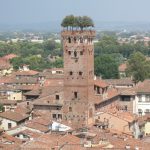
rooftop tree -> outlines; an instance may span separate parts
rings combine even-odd
[[[66,16],[63,20],[61,24],[61,26],[67,28],[67,31],[69,26],[73,31],[74,26],[76,29],[79,28],[82,30],[85,28],[92,27],[94,27],[94,25],[93,21],[90,17],[86,16],[80,17],[82,16],[78,16],[68,15],[70,16]]]

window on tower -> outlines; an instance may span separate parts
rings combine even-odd
[[[74,51],[74,57],[77,57],[77,51]]]
[[[78,97],[78,93],[76,92],[74,92],[74,98],[77,98]]]
[[[73,75],[73,72],[71,71],[68,73],[71,75]]]
[[[68,43],[71,43],[71,38],[69,36],[68,41]]]
[[[77,41],[76,37],[74,37],[74,43],[78,42]]]
[[[68,54],[71,55],[71,51],[68,51]]]
[[[83,74],[83,72],[79,71],[79,75],[82,76]]]
[[[80,39],[80,43],[83,43],[83,39],[81,37]]]
[[[80,55],[83,55],[83,51],[80,51]]]
[[[72,112],[72,107],[69,107],[69,112]]]
[[[56,100],[59,100],[60,96],[59,98],[59,95],[56,95]]]

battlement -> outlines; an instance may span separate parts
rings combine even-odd
[[[68,30],[63,30],[61,33],[62,38],[73,37],[84,37],[82,38],[86,37],[95,38],[96,34],[97,33],[93,30],[76,30],[78,31],[72,30],[74,31]]]

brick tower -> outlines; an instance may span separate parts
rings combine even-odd
[[[69,122],[78,127],[85,126],[88,124],[92,123],[93,119],[94,109],[93,101],[92,101],[94,93],[94,86],[93,82],[94,76],[94,49],[93,40],[95,36],[95,31],[91,30],[75,31],[71,31],[65,30],[61,32],[61,34],[63,43],[64,57],[64,106],[63,113],[64,111],[63,118],[64,120]]]

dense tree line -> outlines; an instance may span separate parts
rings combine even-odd
[[[13,42],[7,43],[0,43],[0,57],[12,53],[17,54],[19,57],[12,59],[11,62],[16,70],[17,69],[23,64],[27,64],[31,66],[29,67],[32,69],[38,70],[42,70],[46,68],[57,67],[63,67],[62,54],[62,48],[61,44],[59,44],[52,40],[48,40],[42,43],[34,43],[27,41],[20,41],[16,43],[11,43]],[[51,62],[48,58],[49,54],[51,56],[58,56],[55,62]]]
[[[145,57],[141,52],[134,52],[130,57],[127,64],[127,68],[126,72],[128,76],[132,76],[133,79],[135,83],[138,83],[139,81],[143,81],[148,78],[150,78],[150,60]]]
[[[147,68],[149,67],[149,63],[146,62],[147,65],[141,66],[144,68],[139,69],[138,69],[138,65],[140,67],[139,63],[141,63],[142,59],[139,59],[138,56],[135,56],[135,59],[137,59],[137,65],[134,65],[130,62],[134,62],[136,60],[133,60],[133,56],[138,54],[139,56],[139,52],[145,59],[145,56],[150,56],[150,45],[146,46],[145,46],[143,42],[137,42],[135,45],[134,43],[120,44],[118,43],[116,38],[111,36],[103,36],[95,45],[95,74],[104,78],[118,78],[118,66],[125,61],[128,61],[128,68],[130,68],[128,71],[128,76],[130,76],[132,75],[135,81],[136,82],[144,80],[144,79],[149,77],[149,72]],[[141,71],[142,72],[138,72],[138,70]],[[133,65],[131,68],[131,64]],[[144,70],[144,71],[141,70],[145,69]]]

